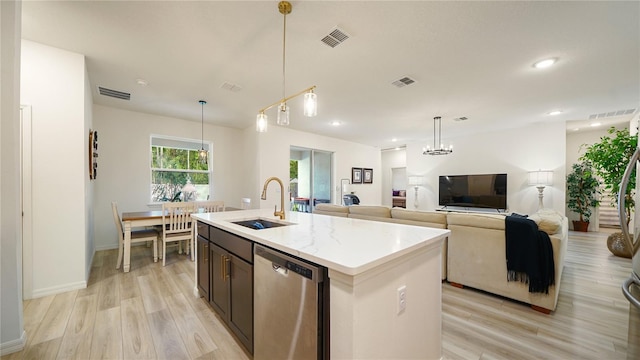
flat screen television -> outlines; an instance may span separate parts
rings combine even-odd
[[[453,175],[439,176],[439,205],[445,207],[454,207],[503,210],[507,210],[507,174],[480,174],[478,175]]]

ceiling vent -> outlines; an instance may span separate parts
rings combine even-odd
[[[454,118],[453,120],[456,121],[464,121],[468,120],[468,118],[463,116],[463,117]]]
[[[119,99],[121,99],[129,101],[130,99],[130,93],[123,92],[106,88],[98,86],[98,90],[100,95],[107,96]]]
[[[406,76],[402,78],[391,83],[393,85],[399,88],[409,85],[410,85],[416,82],[415,80],[407,76]]]
[[[625,110],[621,110],[608,112],[604,113],[594,114],[590,115],[589,118],[590,120],[609,117],[619,116],[626,115],[630,115],[635,113],[637,109],[629,109]]]
[[[334,29],[327,35],[323,38],[321,40],[323,43],[333,48],[340,44],[349,38],[350,36],[347,34],[342,30],[336,27],[335,29]]]
[[[233,92],[238,92],[242,90],[243,89],[239,86],[228,82],[224,82],[220,87],[223,89]]]

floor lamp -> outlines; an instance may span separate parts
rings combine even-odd
[[[409,179],[409,185],[414,186],[414,192],[415,190],[414,197],[414,208],[417,209],[419,205],[418,200],[418,188],[423,182],[423,177],[421,176],[409,176],[408,181]]]
[[[539,206],[538,210],[543,209],[543,193],[545,186],[549,186],[553,184],[553,171],[547,171],[539,170],[537,171],[531,171],[527,174],[529,174],[529,185],[534,185],[538,189],[539,195],[538,194],[539,200]]]

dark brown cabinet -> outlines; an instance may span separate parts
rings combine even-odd
[[[197,255],[198,257],[197,262],[198,270],[197,268],[198,276],[198,289],[200,293],[200,296],[204,297],[208,302],[210,298],[210,265],[209,240],[198,235],[197,242]]]
[[[229,325],[251,353],[253,353],[253,265],[239,258],[232,255],[230,260],[231,274],[229,284],[229,288],[230,292],[229,297],[230,305],[229,312]]]
[[[212,243],[210,246],[211,272],[210,286],[211,292],[210,299],[210,303],[222,318],[226,320],[228,318],[229,300],[229,286],[227,278],[229,271],[228,266],[228,262],[230,262],[230,255],[227,251]]]
[[[253,242],[214,227],[209,227],[209,246],[208,250],[209,272],[209,303],[225,322],[236,336],[249,352],[253,354]]]
[[[198,288],[201,297],[203,297],[209,302],[210,286],[210,267],[209,258],[210,260],[209,251],[209,225],[199,222],[197,225],[198,235],[196,244],[197,248],[197,264],[198,284]]]

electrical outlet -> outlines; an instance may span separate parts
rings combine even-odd
[[[399,314],[403,312],[406,308],[407,300],[406,286],[403,285],[397,289],[397,296],[398,300],[397,313]]]

